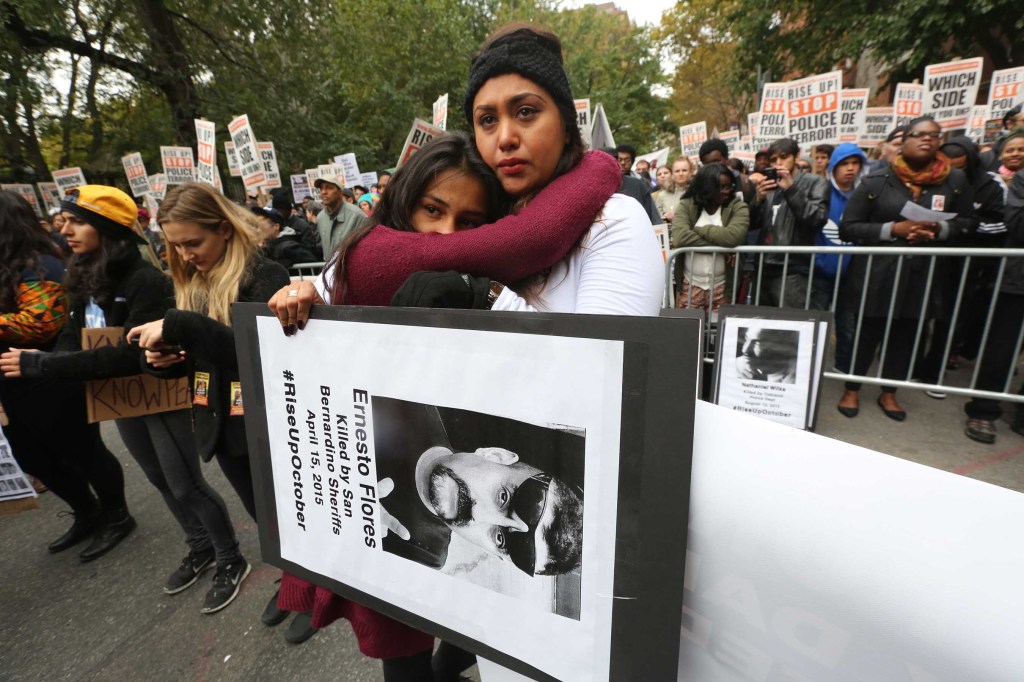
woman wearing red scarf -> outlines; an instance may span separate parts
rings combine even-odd
[[[889,166],[884,166],[864,178],[847,205],[839,230],[840,238],[859,245],[905,247],[919,245],[935,246],[954,243],[976,229],[978,221],[973,208],[970,184],[962,171],[953,168],[948,158],[939,151],[941,127],[928,116],[915,119],[908,124],[901,152]],[[936,262],[931,288],[926,289],[931,258],[874,256],[854,255],[843,291],[853,310],[859,310],[863,299],[864,304],[854,365],[854,374],[865,375],[879,348],[885,347],[881,377],[894,380],[907,380],[919,318],[939,319],[949,310],[946,287],[942,285],[944,267],[941,259]],[[908,201],[929,210],[955,214],[951,219],[935,222],[907,220],[902,214]],[[878,404],[886,416],[902,422],[907,414],[896,401],[895,388],[883,385]],[[858,414],[860,382],[848,382],[838,410],[848,418]],[[886,335],[887,319],[891,307],[893,319]]]

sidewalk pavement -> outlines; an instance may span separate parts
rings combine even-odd
[[[53,556],[44,547],[66,530],[70,520],[56,515],[66,507],[49,492],[40,498],[42,509],[12,517],[0,517],[0,598],[0,681],[66,680],[97,681],[149,680],[240,681],[280,680],[380,682],[380,663],[360,656],[350,626],[340,621],[298,647],[283,642],[287,622],[273,629],[258,621],[280,571],[260,561],[256,530],[215,464],[204,467],[209,480],[225,497],[238,529],[242,550],[255,567],[235,602],[217,615],[200,615],[201,602],[213,575],[209,572],[194,586],[174,597],[162,594],[163,582],[187,551],[173,518],[123,447],[114,428],[105,423],[103,437],[125,467],[129,505],[139,524],[138,530],[110,554],[90,564],[79,564],[76,548]],[[977,444],[963,436],[963,398],[933,399],[918,391],[899,391],[899,398],[909,417],[903,424],[887,419],[875,404],[878,388],[864,386],[860,416],[848,420],[835,410],[842,384],[825,381],[817,433],[1019,491],[1024,491],[1024,440],[1001,422],[996,445]]]

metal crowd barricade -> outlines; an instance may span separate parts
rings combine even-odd
[[[293,280],[312,280],[318,277],[321,273],[325,264],[324,262],[307,262],[293,264],[289,270],[289,274]]]
[[[992,325],[999,290],[1010,258],[1024,258],[1024,249],[917,247],[872,247],[852,246],[834,247],[742,246],[732,249],[717,247],[688,247],[670,251],[666,265],[666,307],[676,307],[674,269],[684,267],[681,258],[687,254],[710,254],[712,279],[719,259],[735,254],[731,291],[726,290],[725,303],[760,305],[765,258],[769,254],[783,257],[779,296],[780,308],[784,299],[787,274],[792,256],[810,257],[810,272],[813,273],[816,259],[823,256],[848,254],[867,259],[865,280],[859,293],[842,290],[847,299],[856,301],[856,322],[849,374],[834,369],[823,372],[826,379],[940,392],[956,395],[1024,403],[1024,394],[1010,392],[1024,336],[1024,324],[1016,335],[1013,358],[1000,391],[982,390],[976,387]],[[893,281],[898,283],[906,259],[930,258],[908,368],[904,379],[882,378],[899,287],[893,286],[875,372],[859,375],[853,373],[863,325],[873,262],[876,256],[898,257]],[[998,264],[990,296],[985,302],[985,320],[968,386],[946,384],[947,366],[965,299],[965,289],[972,263],[996,259]],[[962,262],[954,305],[949,312],[949,329],[944,339],[931,339],[932,343],[941,343],[943,350],[936,383],[912,382],[919,352],[926,341],[929,299],[935,285],[936,263],[943,259],[959,258]],[[711,310],[711,291],[706,312],[706,363],[713,362],[712,341],[716,332],[716,317]],[[844,259],[839,258],[828,309],[835,313],[843,285]],[[808,283],[803,309],[811,309],[812,285]]]

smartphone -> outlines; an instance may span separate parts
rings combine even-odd
[[[167,355],[174,355],[182,353],[184,350],[182,346],[178,345],[166,345],[156,349],[143,349],[153,352],[158,352]],[[140,339],[136,337],[131,340],[131,344],[140,345]]]
[[[775,167],[767,167],[762,173],[767,181],[768,180],[778,182],[778,169]]]

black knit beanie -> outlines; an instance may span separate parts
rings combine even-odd
[[[558,105],[574,110],[573,98],[567,75],[562,63],[561,55],[554,51],[551,45],[539,36],[526,34],[520,37],[516,36],[487,49],[478,56],[472,65],[464,101],[464,112],[471,129],[473,125],[473,102],[476,94],[486,81],[494,77],[512,73],[520,75],[545,88],[553,97]]]

